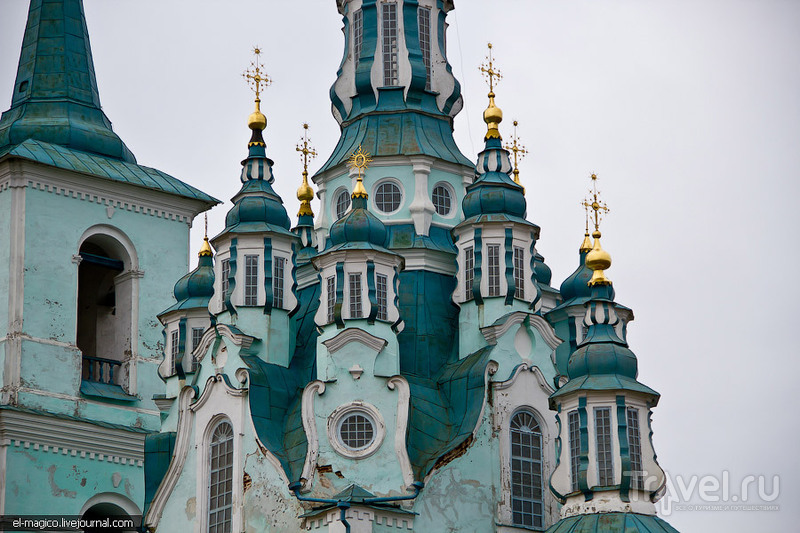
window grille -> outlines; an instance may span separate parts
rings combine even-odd
[[[258,255],[245,255],[245,285],[244,289],[245,297],[244,305],[249,306],[253,306],[257,305],[258,270]]]
[[[627,431],[630,460],[631,487],[635,489],[643,489],[642,455],[639,420],[639,411],[635,408],[627,408]]]
[[[524,250],[520,247],[514,247],[513,251],[514,265],[515,295],[516,298],[523,299],[525,298],[524,282],[525,271],[524,264]]]
[[[376,276],[376,293],[378,306],[377,319],[382,320],[388,320],[388,304],[387,300],[388,296],[388,279],[386,275],[378,274]]]
[[[286,259],[282,257],[276,257],[273,270],[274,270],[273,279],[273,306],[276,308],[284,308],[284,283],[285,263]]]
[[[214,431],[209,445],[209,460],[210,464],[209,475],[209,533],[230,533],[232,525],[233,462],[233,430],[229,422],[221,422]]]
[[[342,218],[347,212],[350,207],[351,200],[350,197],[350,193],[347,191],[342,191],[338,196],[336,200],[336,214],[337,220]]]
[[[464,273],[465,271],[465,300],[468,301],[473,299],[473,292],[472,288],[474,279],[474,250],[472,246],[465,249]]]
[[[426,90],[431,90],[431,80],[432,76],[431,67],[431,9],[426,7],[419,7],[418,12],[419,40],[422,56],[426,71]]]
[[[385,2],[382,6],[383,52],[384,76],[384,86],[394,86],[398,85],[398,47],[397,24],[397,4],[393,2]]]
[[[542,431],[531,412],[521,411],[512,418],[510,426],[511,454],[511,499],[513,524],[517,525],[541,528],[544,520],[543,503],[542,440]]]
[[[353,14],[353,55],[355,68],[357,69],[359,64],[362,50],[363,40],[363,12],[359,9]]]
[[[450,214],[452,207],[452,200],[450,192],[445,186],[439,185],[434,188],[432,194],[432,202],[438,215],[443,216]]]
[[[342,442],[346,447],[354,451],[362,450],[368,447],[374,441],[375,435],[375,429],[371,420],[363,414],[359,413],[354,413],[343,418],[340,424],[339,435]]]
[[[350,319],[362,318],[362,313],[361,273],[349,274],[349,286],[350,308]]]
[[[179,353],[179,330],[175,330],[171,332],[170,356],[169,374],[170,376],[175,375],[176,371],[176,363]]]
[[[499,263],[500,253],[500,246],[496,244],[489,244],[487,247],[487,259],[488,281],[488,296],[500,296],[500,267]]]
[[[230,264],[230,259],[224,259],[221,263],[221,288],[223,301],[229,299],[229,286]]]
[[[395,183],[389,182],[384,182],[378,186],[375,196],[375,204],[379,210],[385,213],[390,213],[396,211],[399,207],[401,202],[402,196],[400,189]]]
[[[578,477],[581,451],[580,434],[580,420],[578,411],[571,411],[568,416],[569,434],[570,458],[571,482],[572,490],[575,491],[579,490],[578,481]]]
[[[202,328],[192,328],[192,352],[197,349],[199,345],[203,335],[206,329]],[[197,361],[192,354],[192,371],[195,371],[197,367]]]
[[[334,320],[334,312],[336,296],[336,281],[335,276],[331,276],[326,279],[327,301],[327,322],[331,324]]]
[[[612,456],[611,417],[610,407],[594,408],[596,443],[598,486],[608,486],[613,485],[614,478]]]

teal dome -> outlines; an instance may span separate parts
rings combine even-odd
[[[479,178],[471,185],[467,187],[467,193],[462,203],[463,212],[466,218],[479,215],[492,214],[505,214],[525,219],[526,211],[526,202],[523,188],[515,183],[509,175],[512,169],[507,150],[503,149],[500,139],[489,139],[486,143],[486,149],[479,154],[476,170]]]
[[[275,226],[288,230],[291,224],[288,214],[280,198],[273,190],[268,181],[264,180],[252,180],[246,182],[236,197],[234,205],[226,216],[226,231],[261,231],[269,228],[266,226]]]
[[[611,342],[585,344],[580,347],[571,355],[568,365],[568,375],[570,379],[592,375],[616,375],[635,379],[638,372],[638,363],[635,355],[627,346]],[[593,328],[602,327],[599,325],[592,325]],[[602,325],[611,329],[610,325]]]
[[[385,225],[367,209],[367,200],[363,198],[354,198],[351,211],[331,226],[330,237],[332,245],[338,245],[357,242],[365,242],[376,246],[385,247],[388,235]]]
[[[565,302],[574,298],[589,298],[591,295],[591,288],[588,284],[592,276],[593,271],[585,265],[585,259],[588,252],[585,251],[580,253],[580,263],[578,267],[561,285],[560,290],[562,297]]]
[[[561,519],[548,529],[546,533],[596,533],[619,532],[655,533],[678,533],[678,531],[669,524],[657,516],[631,513],[614,512],[577,515]]]
[[[538,282],[545,285],[550,285],[552,278],[552,272],[549,266],[544,263],[544,257],[537,252],[534,257],[533,275]]]
[[[209,255],[201,255],[198,262],[198,266],[192,271],[181,278],[175,285],[173,290],[174,296],[177,302],[160,314],[159,319],[169,312],[190,309],[206,309],[210,300],[214,293],[214,282],[215,278],[213,264],[213,257]]]

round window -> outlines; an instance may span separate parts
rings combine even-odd
[[[378,209],[385,213],[391,213],[399,209],[402,198],[402,194],[399,186],[392,182],[387,181],[378,185],[375,194],[375,204]]]
[[[336,198],[336,214],[337,220],[342,218],[347,212],[351,204],[350,193],[346,190],[341,191]]]
[[[369,447],[375,439],[375,429],[374,424],[371,419],[362,413],[354,413],[342,418],[339,427],[339,436],[343,444],[349,449],[353,451],[360,451]]]
[[[438,185],[433,189],[432,196],[432,202],[438,215],[443,216],[450,214],[452,207],[452,198],[449,189],[443,185]]]

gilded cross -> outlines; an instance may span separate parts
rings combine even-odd
[[[493,89],[495,81],[499,81],[502,79],[502,75],[500,71],[494,67],[492,52],[492,43],[488,43],[488,55],[485,63],[482,64],[479,69],[480,71],[488,81],[490,88],[490,93],[493,93]]]
[[[600,193],[597,189],[597,178],[596,174],[591,174],[592,184],[592,189],[589,189],[590,199],[585,199],[582,203],[587,213],[587,217],[590,216],[589,208],[593,211],[595,231],[599,231],[599,225],[604,215],[611,211],[604,202],[600,201],[599,197]]]
[[[260,92],[271,84],[272,80],[264,71],[260,59],[262,51],[257,45],[252,49],[255,57],[250,66],[242,75],[246,80],[248,84],[255,93],[257,102],[260,102]]]
[[[514,132],[510,142],[505,144],[505,148],[513,153],[514,157],[514,166],[513,173],[515,182],[520,186],[518,163],[520,161],[529,153],[523,145],[519,141],[517,133],[518,121],[513,121]]]
[[[307,170],[309,161],[318,155],[311,145],[308,135],[309,126],[307,122],[303,124],[304,134],[300,144],[299,142],[296,147],[296,151],[300,153],[303,161],[304,169],[303,171],[304,183],[308,175],[308,171]]]

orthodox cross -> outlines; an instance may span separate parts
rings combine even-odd
[[[505,148],[514,154],[514,166],[513,173],[515,182],[520,186],[518,163],[520,161],[529,153],[524,146],[519,142],[519,138],[517,132],[518,121],[513,121],[514,132],[510,142],[506,144]]]
[[[252,49],[255,57],[250,66],[242,75],[256,95],[256,102],[260,103],[260,92],[271,84],[272,80],[264,71],[260,58],[262,51],[257,45]]]
[[[309,127],[308,123],[303,123],[304,133],[301,143],[298,143],[295,151],[300,152],[303,162],[304,169],[303,172],[303,177],[304,183],[306,183],[308,172],[307,170],[309,161],[314,158],[319,154],[313,149],[308,136],[308,131]]]
[[[493,93],[493,89],[495,81],[499,81],[502,79],[502,75],[500,71],[494,67],[493,61],[492,50],[493,47],[491,43],[488,43],[488,55],[485,62],[479,67],[480,71],[488,81],[490,88],[490,93]]]
[[[600,201],[600,193],[597,189],[597,178],[596,174],[591,174],[592,184],[592,189],[589,189],[590,199],[585,199],[582,203],[587,213],[587,217],[592,215],[589,211],[590,208],[593,212],[595,231],[599,231],[599,225],[604,215],[611,211],[604,202]]]

